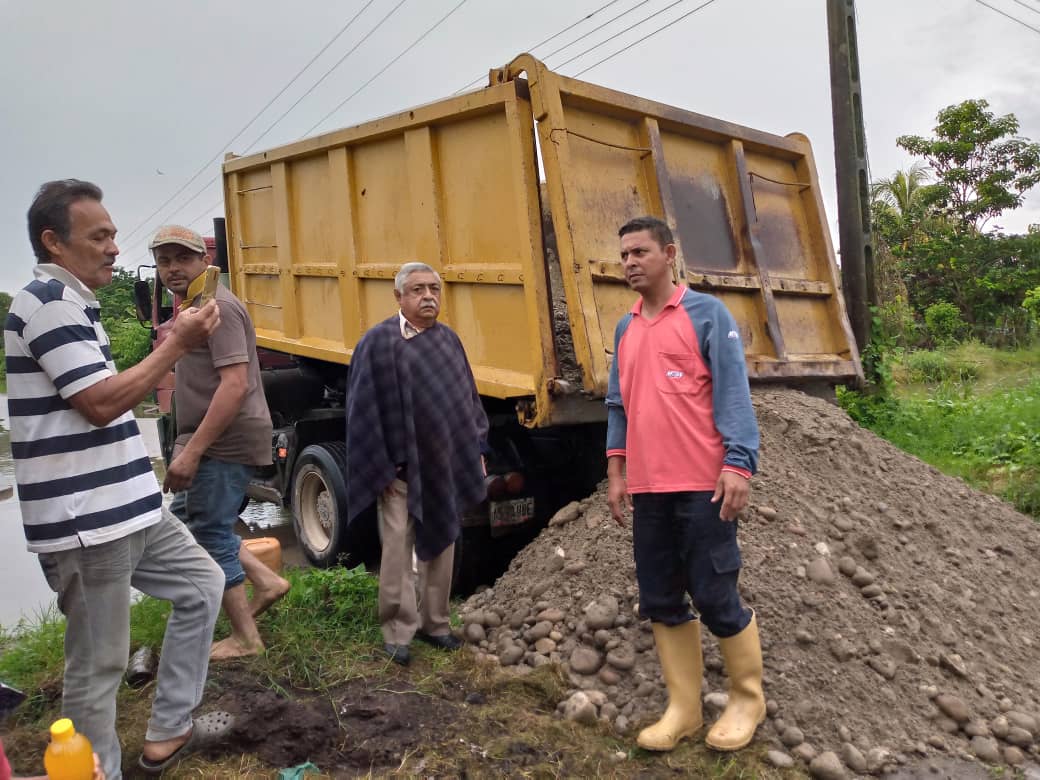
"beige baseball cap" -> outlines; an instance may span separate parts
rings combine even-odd
[[[186,227],[178,225],[165,225],[159,229],[149,244],[149,250],[153,250],[163,245],[170,244],[176,244],[181,245],[195,252],[206,254],[207,248],[203,238],[200,234]]]

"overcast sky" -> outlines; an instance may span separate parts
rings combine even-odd
[[[377,0],[299,0],[289,3],[273,0],[112,0],[36,2],[0,1],[0,155],[4,185],[0,189],[0,289],[13,292],[30,280],[33,260],[25,228],[25,212],[40,182],[74,176],[98,182],[120,232],[121,264],[131,268],[147,260],[144,241],[161,222],[193,223],[196,229],[209,234],[210,217],[221,214],[219,183],[203,186],[217,174],[224,151],[260,150],[314,133],[346,126],[444,97],[606,4],[606,0],[527,0],[521,4],[490,0]],[[622,29],[673,4],[676,0],[620,0],[534,52],[568,76],[627,46],[624,53],[582,75],[585,80],[774,133],[805,132],[813,143],[832,230],[836,221],[825,1],[817,0],[718,0],[637,46],[630,44],[704,2],[684,0],[625,34]],[[872,176],[887,176],[911,161],[894,143],[901,133],[930,134],[937,110],[967,98],[986,98],[997,113],[1015,113],[1024,136],[1040,141],[1040,35],[973,0],[859,0],[858,11],[864,103]],[[236,141],[226,144],[363,7],[359,19]],[[452,9],[456,9],[441,25],[310,134],[308,130]],[[1040,0],[985,0],[1040,31]],[[1020,210],[999,221],[1010,232],[1040,221],[1040,191]],[[389,13],[388,19],[259,141],[271,124]],[[548,54],[630,8],[629,14],[550,58]],[[196,180],[156,215],[150,216],[213,158]],[[604,45],[569,64],[563,62],[602,41]]]

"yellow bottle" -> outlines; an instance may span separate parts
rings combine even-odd
[[[49,780],[91,780],[94,773],[93,751],[89,740],[83,735],[76,732],[71,719],[63,718],[53,723],[50,729],[51,740],[44,755],[44,763]]]

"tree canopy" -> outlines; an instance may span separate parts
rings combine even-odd
[[[1027,192],[1040,181],[1040,145],[1018,136],[1019,124],[1013,113],[997,118],[979,98],[944,108],[938,114],[934,138],[902,135],[896,144],[921,157],[909,168],[873,182],[871,193],[879,278],[892,280],[881,293],[881,319],[890,339],[894,332],[910,346],[939,342],[953,332],[977,337],[998,345],[1018,342],[1036,336],[1037,320],[1030,307],[1040,280],[1040,226],[1020,235],[1006,235],[998,228],[984,232],[983,228],[1005,212],[1020,207]],[[940,311],[948,324],[954,306],[964,327],[932,333]]]
[[[1020,207],[1025,193],[1040,181],[1040,145],[1018,136],[1019,122],[1013,114],[998,117],[990,110],[987,100],[974,99],[944,108],[938,114],[933,138],[910,135],[899,136],[897,144],[910,153],[922,157],[937,180],[922,193],[924,202],[961,226],[980,230],[991,220],[1007,210]]]

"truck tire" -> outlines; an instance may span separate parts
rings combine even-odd
[[[306,447],[297,460],[292,479],[292,516],[295,535],[307,559],[315,566],[325,568],[335,565],[346,551],[347,502],[345,480],[345,442],[325,442]]]

